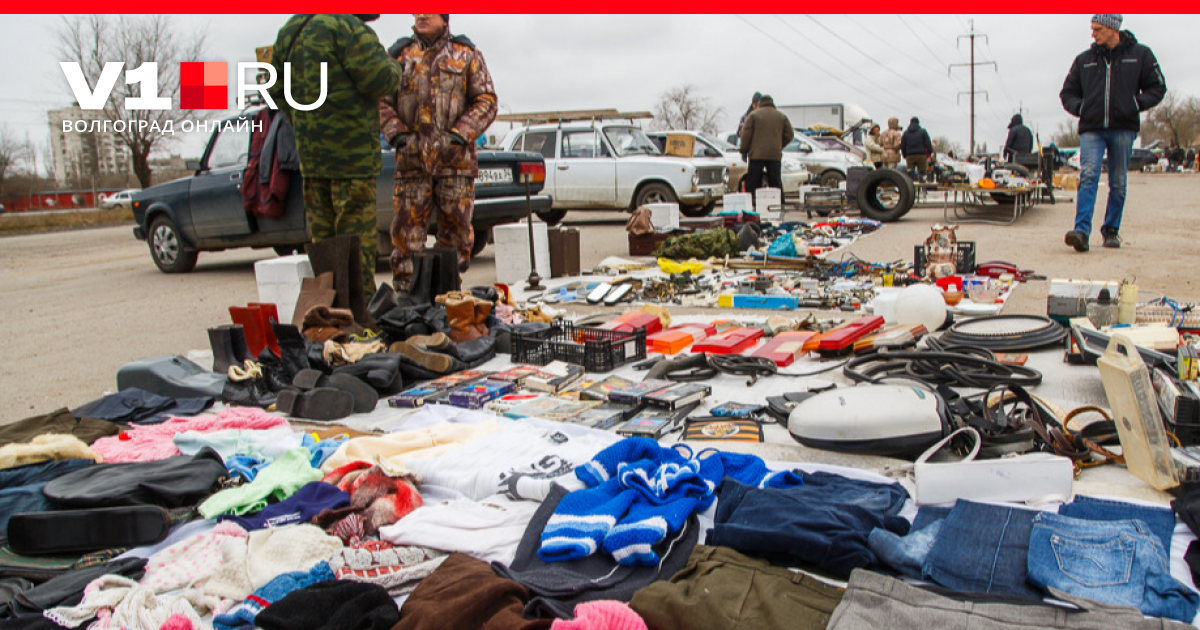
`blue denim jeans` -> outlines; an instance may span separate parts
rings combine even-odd
[[[1077,494],[1071,503],[1063,504],[1058,511],[1059,515],[1088,520],[1104,521],[1139,520],[1146,524],[1163,546],[1169,558],[1171,545],[1176,519],[1172,509],[1138,505],[1125,502],[1101,499]]]
[[[959,500],[946,518],[927,555],[922,570],[923,577],[943,586],[957,591],[1006,595],[1040,600],[1041,594],[1026,583],[1026,563],[1029,556],[1029,534],[1037,512],[1025,509]]]
[[[1074,230],[1090,236],[1092,229],[1092,219],[1102,167],[1106,152],[1108,164],[1108,197],[1102,233],[1119,231],[1126,195],[1127,173],[1134,140],[1137,134],[1131,131],[1113,130],[1098,132],[1088,132],[1081,134],[1079,151],[1081,172],[1077,200],[1077,211]]]
[[[1051,513],[1040,513],[1035,517],[1030,537],[1027,569],[1030,582],[1044,588],[1053,588],[1066,593],[1107,603],[1133,606],[1150,616],[1168,618],[1190,623],[1196,616],[1200,595],[1170,576],[1169,559],[1157,537],[1145,523],[1137,520],[1107,521],[1083,520]]]

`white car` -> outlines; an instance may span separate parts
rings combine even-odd
[[[118,208],[132,208],[132,195],[139,191],[135,189],[128,189],[109,195],[101,201],[101,207],[105,209]]]
[[[727,191],[729,170],[723,158],[686,158],[665,156],[640,128],[624,122],[584,121],[535,125],[510,131],[501,142],[501,150],[539,152],[544,156],[546,167],[545,193],[553,197],[553,211],[537,213],[548,223],[559,222],[569,209],[633,209],[649,203],[678,203],[682,214],[691,217],[706,216]]]
[[[849,152],[829,150],[807,136],[800,130],[796,130],[795,139],[784,148],[785,158],[791,158],[803,164],[821,186],[828,188],[836,188],[840,183],[845,181],[848,169],[852,167],[870,167],[864,160]],[[725,139],[732,144],[737,142],[737,132],[731,132],[724,135]]]
[[[685,134],[695,138],[693,157],[724,157],[729,168],[730,191],[740,191],[748,168],[747,162],[741,159],[738,147],[704,133],[692,131],[658,131],[646,134],[663,150],[668,134]],[[783,186],[782,192],[786,196],[798,195],[800,187],[812,179],[811,173],[797,160],[785,157],[781,162],[781,178]]]

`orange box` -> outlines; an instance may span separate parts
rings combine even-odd
[[[696,339],[692,332],[684,330],[669,330],[654,334],[652,339],[647,340],[648,348],[651,352],[669,355],[675,354],[683,350],[694,343]]]

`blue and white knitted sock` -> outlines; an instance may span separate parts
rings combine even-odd
[[[596,552],[607,533],[627,511],[635,495],[622,487],[619,480],[614,478],[596,487],[572,492],[563,498],[543,530],[538,556],[545,562],[557,562],[585,558]]]
[[[328,563],[322,560],[308,571],[300,571],[281,574],[262,586],[242,601],[228,609],[225,613],[213,617],[214,630],[236,630],[247,626],[254,627],[255,616],[265,608],[293,591],[321,582],[333,580],[334,576]]]
[[[699,497],[686,495],[664,504],[655,504],[642,500],[634,503],[621,521],[611,529],[603,541],[603,549],[613,557],[620,566],[657,566],[661,559],[653,547],[682,529],[689,516],[696,511]]]
[[[661,447],[655,440],[648,438],[627,438],[609,446],[598,453],[588,462],[574,469],[576,476],[590,488],[596,487],[610,479],[615,477],[621,464],[643,460],[648,460],[653,462],[674,461],[681,463],[687,459],[673,449]]]

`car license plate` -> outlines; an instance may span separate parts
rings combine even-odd
[[[480,169],[479,173],[475,181],[476,185],[513,184],[512,173],[510,169],[496,168]]]

